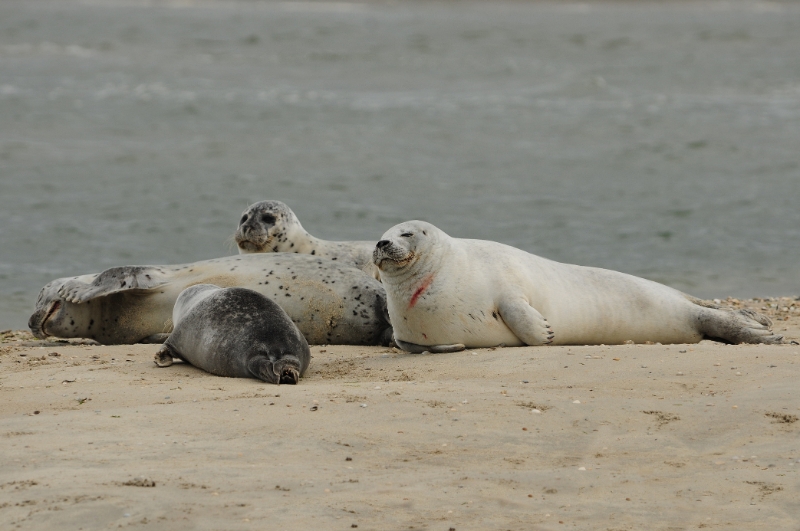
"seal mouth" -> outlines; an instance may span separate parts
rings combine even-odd
[[[398,267],[402,267],[413,261],[416,257],[415,251],[407,251],[390,243],[382,247],[376,247],[373,253],[373,262],[379,269],[383,270],[384,262],[388,261]]]
[[[30,318],[28,325],[33,335],[38,339],[44,339],[48,337],[48,335],[45,330],[45,326],[48,321],[61,306],[61,301],[55,299],[51,304],[44,316],[38,323],[34,322],[34,318],[36,317],[36,313]]]
[[[265,245],[254,242],[250,240],[239,240],[237,237],[237,246],[242,250],[246,252],[253,253],[264,252]]]

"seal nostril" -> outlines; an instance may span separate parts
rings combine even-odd
[[[381,240],[376,244],[377,248],[382,249],[390,244],[390,241],[386,240]]]

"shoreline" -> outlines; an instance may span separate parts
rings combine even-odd
[[[800,524],[794,501],[800,470],[800,403],[796,391],[800,375],[800,345],[726,345],[709,341],[685,345],[635,345],[469,349],[461,353],[414,355],[383,347],[312,346],[313,363],[298,386],[272,386],[256,380],[215,377],[183,363],[160,369],[151,361],[158,345],[102,345],[49,342],[30,347],[24,334],[4,333],[0,347],[0,436],[5,450],[0,482],[0,520],[7,528],[42,529],[68,528],[225,529],[483,529],[665,529],[669,528],[786,529]],[[800,341],[800,300],[781,299],[732,302],[767,313],[788,340]]]

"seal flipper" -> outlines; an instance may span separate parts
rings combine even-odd
[[[465,349],[465,344],[440,345],[426,346],[406,342],[399,340],[395,337],[393,340],[401,349],[411,353],[421,353],[423,352],[440,353],[459,352]]]
[[[90,285],[75,279],[67,280],[58,291],[58,295],[68,302],[79,304],[99,297],[122,291],[137,289],[148,290],[166,284],[169,280],[161,268],[150,266],[123,266],[108,269],[99,274]]]
[[[525,344],[534,346],[550,344],[554,338],[554,333],[551,326],[543,316],[525,300],[521,297],[506,297],[499,302],[498,309],[500,316],[508,328]]]
[[[172,347],[165,343],[158,352],[154,355],[154,361],[158,367],[167,367],[173,365],[173,358],[180,358],[180,356]]]
[[[255,356],[248,361],[247,368],[253,377],[269,383],[280,384],[280,377],[275,374],[273,364],[271,360],[265,356]]]
[[[768,317],[748,309],[735,310],[716,309],[703,307],[698,316],[699,331],[706,337],[735,344],[746,343],[784,344],[783,336],[775,334],[771,331],[772,322]]]

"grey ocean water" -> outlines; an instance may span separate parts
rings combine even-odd
[[[607,4],[477,3],[152,2],[3,1],[0,5],[0,328],[24,328],[40,287],[53,278],[98,271],[114,265],[180,263],[235,253],[230,239],[241,211],[251,202],[268,198],[288,202],[311,233],[329,239],[377,239],[390,226],[405,219],[427,219],[455,236],[498,240],[556,260],[615,269],[656,280],[703,297],[799,295],[800,286],[800,5],[764,2]]]

